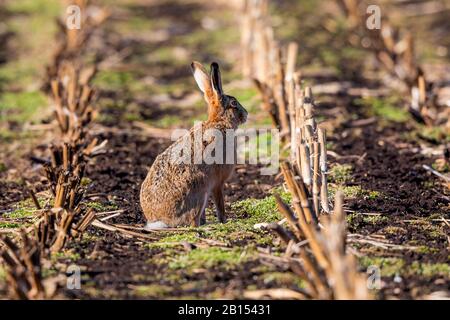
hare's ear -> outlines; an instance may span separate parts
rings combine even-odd
[[[210,74],[212,88],[217,97],[221,97],[223,94],[222,86],[221,75],[218,63],[214,62],[211,65],[211,76]]]
[[[205,95],[205,96],[209,96],[212,92],[210,77],[209,77],[207,72],[203,66],[198,62],[194,61],[191,65],[191,70],[192,68],[193,75],[200,89]]]

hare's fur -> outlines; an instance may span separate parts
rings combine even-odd
[[[148,221],[146,229],[155,229],[185,225],[197,226],[205,221],[205,209],[211,195],[216,207],[216,211],[220,222],[225,222],[225,215],[223,191],[224,184],[233,172],[234,164],[207,164],[203,162],[194,165],[194,145],[195,137],[203,137],[201,149],[217,142],[214,138],[204,141],[204,132],[209,129],[215,129],[222,134],[223,142],[224,159],[226,159],[225,148],[225,132],[230,129],[235,130],[239,124],[245,122],[247,113],[243,107],[232,97],[223,95],[220,80],[220,74],[218,70],[218,66],[213,64],[211,78],[206,74],[204,68],[197,63],[193,63],[194,76],[202,91],[208,104],[208,120],[193,127],[186,136],[180,138],[156,158],[141,188],[140,199],[141,206]],[[185,162],[178,161],[180,150],[191,149],[191,161]],[[232,107],[226,107],[232,100]]]

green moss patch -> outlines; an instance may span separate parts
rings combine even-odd
[[[37,210],[34,204],[31,199],[27,199],[16,204],[11,212],[7,213],[0,217],[0,228],[16,228],[25,227],[32,223],[34,219]],[[40,205],[43,206],[46,199],[38,198]]]
[[[357,229],[363,226],[368,225],[384,225],[388,223],[389,222],[389,218],[385,216],[377,215],[369,215],[353,214],[349,214],[347,217],[347,222],[350,228],[355,229]]]
[[[36,211],[37,210],[33,202],[29,199],[28,200],[22,201],[15,205],[15,209],[10,213],[6,214],[5,216],[9,218],[25,218],[32,217]],[[39,202],[42,206],[45,202],[45,199],[38,199]]]
[[[296,275],[290,272],[267,272],[262,275],[263,280],[265,284],[270,284],[275,286],[288,287],[292,286],[292,284],[296,285],[299,288],[304,288],[305,284],[302,279],[301,279]]]
[[[336,164],[331,167],[331,168],[328,175],[329,181],[338,184],[344,184],[350,181],[351,181],[353,169],[352,165],[348,164]]]
[[[423,254],[434,254],[439,252],[439,249],[427,246],[420,246],[414,250],[417,252]]]
[[[373,257],[364,256],[359,259],[360,266],[367,268],[371,266],[375,266],[379,268],[382,276],[388,276],[386,277],[394,276],[400,273],[405,265],[404,260],[397,258]]]
[[[342,192],[345,198],[350,199],[359,198],[363,198],[369,200],[373,200],[380,197],[381,193],[377,191],[373,190],[368,190],[364,189],[360,186],[341,186],[337,187],[333,186],[329,186],[329,189],[330,197],[334,197],[335,194],[337,190],[343,191]]]
[[[0,221],[0,229],[6,229],[15,228],[19,228],[22,224],[15,222],[8,222]]]
[[[220,267],[222,269],[233,269],[239,264],[248,260],[250,256],[245,249],[239,248],[231,248],[233,249],[214,247],[210,247],[203,249],[196,249],[191,251],[186,254],[180,255],[171,262],[169,264],[169,268],[174,269],[183,269],[204,268],[208,269]]]
[[[61,252],[58,252],[52,253],[51,258],[54,262],[61,260],[66,261],[74,262],[80,259],[80,254],[71,249],[67,250],[65,250]]]
[[[369,116],[376,116],[380,117],[385,120],[392,122],[401,123],[409,121],[411,117],[407,110],[403,108],[398,98],[397,97],[379,98],[370,97],[368,98],[356,99],[355,102],[358,105],[369,108],[367,111]]]
[[[135,80],[135,76],[130,72],[122,71],[104,70],[97,73],[93,81],[93,84],[99,87],[112,90],[116,90],[121,89],[125,86],[129,86],[135,83],[139,82]]]
[[[23,122],[28,120],[35,114],[38,109],[47,105],[47,100],[45,96],[42,92],[36,91],[30,92],[6,92],[0,96],[0,113],[4,115],[6,119],[12,121]]]
[[[165,115],[159,119],[152,121],[148,121],[149,124],[154,125],[158,127],[166,128],[173,127],[180,125],[184,121],[177,115]]]
[[[382,276],[391,277],[396,275],[411,276],[417,276],[430,277],[441,276],[450,277],[450,265],[445,263],[422,263],[418,261],[415,261],[410,264],[406,264],[404,260],[399,258],[373,257],[364,256],[359,259],[359,262],[362,267],[367,268],[371,266],[379,267]]]
[[[86,206],[93,209],[97,212],[104,212],[116,210],[118,209],[118,206],[113,202],[102,202],[92,201],[87,203],[86,202]]]
[[[421,263],[417,261],[414,261],[408,270],[411,273],[419,275],[426,277],[439,276],[443,276],[450,277],[450,265],[445,263],[438,263],[434,264],[428,263]]]
[[[276,221],[281,219],[281,216],[277,208],[275,198],[274,196],[269,196],[262,199],[254,199],[250,198],[245,200],[239,201],[233,204],[232,205],[232,209],[235,214],[239,217],[245,218],[245,224],[253,224],[261,222],[271,222]],[[284,201],[289,203],[291,201],[291,197],[289,193],[283,192],[280,189],[272,191],[274,193],[278,193]]]
[[[384,234],[393,235],[399,235],[406,234],[407,232],[407,230],[403,228],[394,226],[388,226],[382,230]]]
[[[57,0],[22,0],[20,1],[15,1],[7,2],[6,6],[7,10],[11,12],[11,13],[34,14],[38,13],[42,15],[49,16],[57,16],[60,12],[60,5]]]
[[[147,297],[162,297],[170,293],[170,292],[174,289],[168,286],[157,284],[150,284],[148,285],[140,285],[133,288],[133,294],[137,296],[142,298]]]
[[[447,235],[446,233],[441,226],[433,224],[431,221],[425,220],[420,219],[420,220],[409,222],[411,231],[414,230],[414,234],[417,234],[417,239],[419,239],[424,235],[426,235],[429,239],[429,241],[445,241]]]

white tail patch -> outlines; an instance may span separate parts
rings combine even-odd
[[[168,225],[161,221],[156,221],[152,222],[147,222],[144,228],[144,230],[148,231],[155,230],[163,229],[168,228]]]

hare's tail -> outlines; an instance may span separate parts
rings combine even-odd
[[[149,231],[154,230],[158,230],[168,228],[168,225],[161,221],[156,221],[150,222],[148,221],[144,227],[144,230]]]

